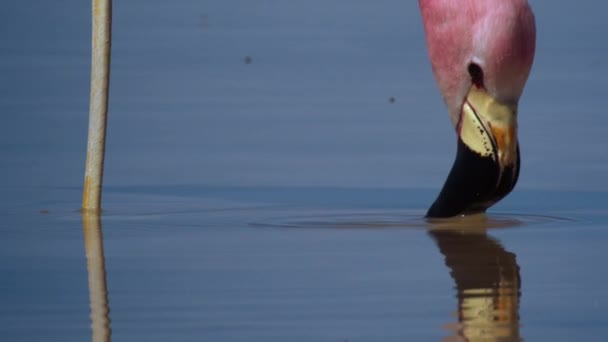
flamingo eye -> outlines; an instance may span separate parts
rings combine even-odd
[[[471,78],[472,83],[479,88],[483,88],[484,86],[484,78],[483,71],[479,65],[475,63],[470,63],[468,67],[468,72]]]

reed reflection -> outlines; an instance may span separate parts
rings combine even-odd
[[[87,265],[90,306],[90,316],[93,342],[107,342],[111,341],[111,330],[109,312],[108,294],[106,280],[105,261],[101,223],[101,219],[99,214],[89,213],[83,212],[82,218]]]
[[[440,252],[444,255],[446,265],[450,268],[450,273],[456,284],[458,303],[458,323],[447,327],[455,334],[447,340],[486,341],[521,341],[519,326],[519,304],[521,284],[519,269],[515,254],[506,250],[497,240],[487,235],[485,230],[477,230],[473,232],[468,232],[449,230],[431,230],[429,233],[438,245]]]

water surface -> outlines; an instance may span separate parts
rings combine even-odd
[[[455,150],[455,137],[431,76],[416,1],[182,1],[178,3],[139,0],[115,2],[113,65],[103,215],[99,220],[78,213],[83,173],[88,105],[90,3],[72,0],[58,4],[37,0],[7,3],[0,12],[0,113],[0,256],[0,332],[5,340],[118,341],[435,341],[458,336],[499,340],[604,341],[608,336],[608,298],[604,288],[608,214],[608,161],[604,91],[608,87],[605,6],[588,0],[573,3],[533,0],[539,33],[536,63],[519,108],[523,166],[517,190],[483,217],[429,223],[421,217],[438,192],[448,172]]]

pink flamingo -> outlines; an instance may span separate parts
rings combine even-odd
[[[520,160],[517,133],[517,116],[518,102],[528,77],[534,58],[536,34],[534,15],[526,0],[419,0],[433,73],[447,107],[458,136],[458,150],[454,164],[441,192],[427,213],[427,217],[445,217],[483,212],[510,192],[514,187],[518,177]]]

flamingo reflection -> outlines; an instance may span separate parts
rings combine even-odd
[[[460,340],[473,341],[522,341],[519,330],[519,304],[521,285],[520,273],[515,254],[506,250],[497,240],[489,236],[484,232],[464,233],[460,231],[437,230],[428,232],[438,245],[440,252],[444,255],[446,265],[450,268],[450,273],[456,284],[458,303],[458,323],[449,327],[454,334],[448,341]]]

